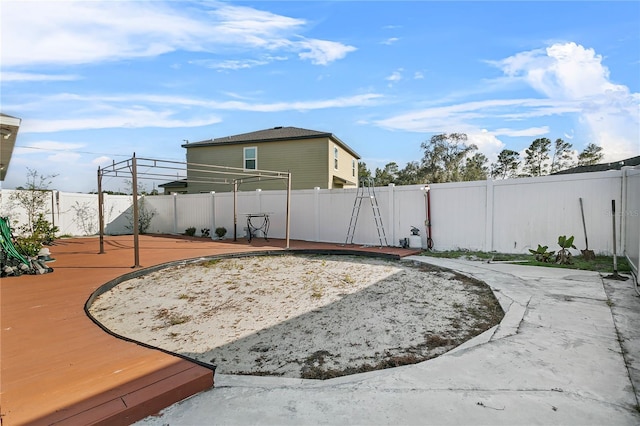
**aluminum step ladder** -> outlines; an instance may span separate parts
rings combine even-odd
[[[345,244],[353,244],[353,240],[356,228],[358,218],[362,205],[363,199],[369,199],[371,204],[373,216],[381,248],[389,245],[388,244],[379,207],[375,193],[375,183],[373,178],[363,178],[360,182],[357,192],[347,233]]]

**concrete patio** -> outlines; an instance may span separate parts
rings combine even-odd
[[[320,381],[264,377],[215,375],[216,387],[172,406],[156,417],[148,417],[139,423],[147,425],[243,424],[416,424],[453,425],[486,424],[514,425],[549,424],[578,425],[640,425],[639,392],[640,386],[640,299],[634,291],[632,281],[607,280],[599,273],[573,270],[522,266],[505,263],[488,263],[412,256],[407,258],[453,269],[484,281],[493,289],[506,313],[500,324],[447,354],[420,364]]]

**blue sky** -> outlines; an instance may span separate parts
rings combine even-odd
[[[331,132],[352,147],[372,171],[394,160],[400,167],[422,158],[421,143],[437,133],[464,132],[492,161],[503,148],[522,152],[536,137],[565,138],[579,152],[590,142],[602,145],[607,162],[640,155],[640,2],[515,2],[345,1],[341,2],[269,1],[216,2],[212,1],[120,1],[40,2],[3,0],[1,6],[1,112],[23,119],[4,189],[25,184],[27,166],[44,174],[57,174],[52,187],[61,191],[96,191],[96,169],[135,154],[142,157],[185,161],[185,151],[180,144],[280,126],[292,126]]]

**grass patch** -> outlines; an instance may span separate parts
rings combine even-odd
[[[165,308],[158,310],[158,311],[155,317],[157,319],[163,320],[166,326],[170,326],[182,324],[187,322],[191,320],[191,317],[186,315],[181,315],[177,313],[172,312]]]
[[[421,255],[430,257],[475,260],[483,260],[497,262],[504,262],[502,261],[514,262],[522,265],[535,266],[552,267],[569,269],[586,270],[607,273],[613,273],[613,256],[597,255],[594,260],[587,260],[581,255],[572,257],[573,263],[569,265],[564,265],[553,263],[547,263],[536,261],[532,255],[524,254],[511,254],[475,251],[453,250],[440,252],[428,251],[421,252]],[[618,265],[618,272],[627,273],[631,271],[630,265],[625,257],[618,257],[617,261]]]

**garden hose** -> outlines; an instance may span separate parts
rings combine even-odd
[[[30,264],[16,249],[12,242],[11,235],[11,231],[9,227],[7,218],[0,218],[0,244],[3,250],[6,252],[9,257],[12,257],[20,261],[26,265],[30,267]]]

